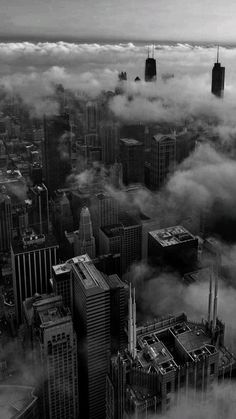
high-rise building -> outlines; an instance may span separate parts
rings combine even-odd
[[[100,133],[102,152],[102,160],[104,164],[112,164],[116,162],[118,158],[119,154],[119,126],[118,124],[113,122],[114,121],[109,121],[105,122],[105,121],[100,124]]]
[[[85,254],[87,253],[92,259],[96,257],[95,239],[93,235],[93,232],[91,219],[89,210],[87,207],[83,207],[81,211],[80,218],[80,223],[79,230],[76,235],[75,233],[74,240],[74,251],[75,255],[80,255]]]
[[[156,60],[154,57],[154,46],[153,48],[153,53],[151,58],[149,55],[149,49],[148,52],[148,58],[146,59],[145,66],[145,81],[147,82],[151,82],[156,80]]]
[[[105,411],[106,377],[107,372],[109,355],[110,351],[123,347],[125,339],[122,329],[124,325],[125,315],[125,286],[116,275],[107,276],[98,271],[91,260],[87,255],[83,255],[71,260],[73,288],[73,317],[78,339],[79,378],[80,404],[80,416],[84,419],[105,419]]]
[[[43,169],[43,178],[50,195],[57,189],[62,187],[65,185],[66,179],[70,172],[71,168],[70,160],[71,156],[71,135],[69,121],[68,117],[64,115],[57,115],[59,116],[48,117],[44,119],[44,139],[42,145]]]
[[[99,116],[98,113],[98,104],[95,102],[88,101],[86,105],[86,128],[86,132],[89,134],[93,133],[97,133],[98,129]]]
[[[64,190],[56,190],[51,201],[52,209],[52,219],[53,229],[54,233],[58,239],[62,240],[64,239],[65,231],[73,231],[73,218],[71,209],[70,202],[66,193]]]
[[[73,312],[73,302],[72,287],[72,283],[71,264],[67,262],[66,263],[55,265],[52,268],[52,274],[51,283],[53,291],[56,295],[58,295],[62,296],[63,305],[69,308],[72,314]]]
[[[35,229],[38,233],[43,234],[48,234],[49,230],[49,208],[48,191],[45,185],[43,184],[36,185],[30,188],[29,194],[32,202],[31,212],[31,216],[29,222],[31,228]]]
[[[34,360],[41,373],[41,380],[40,391],[42,395],[43,415],[44,419],[54,419],[63,418],[74,419],[78,417],[78,379],[77,356],[77,341],[70,313],[63,305],[61,296],[55,296],[51,294],[26,299],[24,303],[24,314],[25,322],[31,337],[31,345],[35,358]]]
[[[12,218],[11,199],[7,193],[6,194],[6,190],[3,186],[0,191],[0,252],[2,251],[6,251],[10,249],[10,245],[12,234]]]
[[[217,97],[223,97],[224,92],[225,74],[225,67],[222,67],[220,62],[219,61],[219,47],[218,45],[217,54],[217,61],[214,65],[212,71],[212,85],[211,90],[213,94]]]
[[[198,238],[194,236],[186,229],[182,226],[176,226],[163,229],[155,230],[148,233],[148,259],[152,265],[162,268],[170,267],[169,268],[182,274],[196,270],[198,259]]]
[[[110,328],[110,298],[109,287],[103,276],[95,267],[89,258],[85,254],[83,263],[82,258],[72,265],[73,282],[74,310],[73,317],[78,339],[79,367],[80,399],[80,417],[87,419],[104,419],[105,415],[105,403],[106,376],[108,365],[108,358],[111,345]]]
[[[224,345],[224,324],[216,318],[215,326],[211,326],[211,314],[210,321],[194,322],[189,321],[186,315],[170,316],[166,318],[152,322],[143,326],[136,327],[136,313],[135,298],[130,289],[128,324],[127,332],[128,336],[128,347],[111,358],[109,373],[107,377],[106,400],[106,419],[145,418],[150,419],[158,414],[164,414],[180,401],[186,400],[194,394],[196,400],[202,400],[208,390],[214,384],[216,385],[218,380],[230,378],[236,365],[236,358]]]
[[[13,281],[14,295],[16,307],[16,316],[18,325],[22,320],[22,304],[25,299],[31,297],[36,293],[40,294],[49,292],[51,288],[50,281],[52,274],[52,266],[58,264],[58,245],[54,237],[50,235],[46,236],[41,234],[37,234],[31,230],[32,231],[27,232],[19,239],[13,241],[11,247],[11,254],[13,274]]]
[[[143,183],[144,179],[144,148],[143,143],[134,139],[128,138],[124,138],[120,140],[120,160],[122,164],[123,168],[123,180],[124,184],[139,183]]]
[[[176,160],[176,134],[168,135],[161,135],[156,135],[152,138],[150,158],[150,181],[151,187],[155,189],[161,187],[164,183],[169,173],[174,169]]]
[[[132,264],[140,260],[142,251],[141,247],[142,235],[142,225],[134,218],[127,216],[125,220],[124,218],[121,223],[115,225],[105,226],[100,229],[100,245],[101,253],[106,254],[121,254],[121,271],[123,275]]]
[[[92,221],[94,237],[95,237],[97,248],[99,243],[99,228],[104,226],[118,223],[118,204],[116,200],[109,194],[104,192],[105,193],[99,193],[93,196],[91,200],[90,212]]]

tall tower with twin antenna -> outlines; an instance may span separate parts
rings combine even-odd
[[[222,98],[224,94],[225,74],[225,67],[222,67],[220,62],[219,61],[219,46],[218,44],[217,51],[217,60],[213,67],[212,72],[212,85],[211,92],[217,97]]]
[[[152,47],[152,55],[150,58],[150,51],[148,46],[148,58],[146,59],[145,68],[145,81],[148,82],[155,81],[156,79],[156,60],[154,57],[154,44]]]

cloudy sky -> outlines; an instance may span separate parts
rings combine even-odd
[[[188,0],[49,0],[1,0],[0,29],[0,36],[6,39],[12,38],[37,39],[66,39],[71,37],[75,39],[112,40],[122,39],[131,40],[153,40],[234,42],[236,31],[235,23],[236,5],[234,0]]]

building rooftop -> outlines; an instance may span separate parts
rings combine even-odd
[[[154,135],[153,138],[156,142],[160,142],[169,140],[174,141],[176,140],[176,135],[172,134],[164,135],[166,134],[156,134],[158,135]]]
[[[166,247],[170,246],[177,245],[184,242],[194,240],[196,239],[189,231],[182,226],[175,226],[173,227],[169,227],[164,229],[156,230],[149,232],[149,233],[162,247]]]
[[[55,247],[59,247],[55,237],[51,234],[45,235],[41,234],[37,234],[31,230],[25,233],[20,239],[15,239],[12,243],[12,247],[14,254],[19,254],[46,248]]]
[[[21,414],[26,413],[28,408],[30,408],[33,403],[36,402],[37,398],[33,393],[34,389],[31,387],[11,385],[0,385],[0,406],[1,418],[8,419],[18,418]]]
[[[73,259],[73,263],[72,264],[74,271],[86,290],[91,290],[95,288],[99,288],[105,290],[109,290],[109,287],[101,272],[96,268],[94,264],[89,257],[89,261],[87,255],[83,255],[81,256]],[[81,260],[82,257],[85,260]]]
[[[165,374],[176,368],[186,362],[192,362],[203,357],[210,356],[214,354],[218,354],[221,367],[225,367],[231,365],[235,365],[235,356],[227,350],[223,345],[213,344],[212,335],[205,322],[198,323],[189,321],[184,313],[177,316],[171,316],[163,320],[143,326],[137,328],[137,361],[139,366],[150,372],[156,371]],[[218,321],[218,326],[223,327],[222,323]]]
[[[123,138],[119,140],[121,141],[125,144],[129,146],[140,145],[141,145],[143,144],[139,141],[135,139],[129,138]]]

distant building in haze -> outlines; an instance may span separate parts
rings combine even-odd
[[[114,121],[109,121],[105,122],[100,123],[100,133],[102,152],[102,159],[103,163],[108,164],[112,164],[116,162],[118,158],[119,154],[119,126],[118,124],[113,122]]]
[[[45,117],[44,122],[44,139],[42,145],[43,171],[43,178],[50,195],[57,189],[62,187],[65,185],[66,179],[70,172],[71,168],[70,160],[71,158],[71,134],[70,130],[69,119],[67,115],[59,115],[51,117]]]
[[[136,183],[144,183],[144,148],[143,143],[135,139],[129,138],[122,138],[120,141],[120,160],[122,164],[123,170],[123,181],[125,185]]]
[[[225,67],[222,67],[220,62],[219,61],[219,48],[218,46],[217,53],[217,61],[214,65],[214,66],[212,70],[212,86],[211,90],[212,92],[215,96],[220,98],[223,97],[224,93],[225,73]]]
[[[151,58],[149,55],[149,48],[148,51],[148,58],[146,59],[145,66],[145,81],[147,82],[151,82],[156,80],[156,60],[154,57],[154,46],[153,48],[153,53]]]
[[[164,183],[170,171],[174,169],[176,161],[176,135],[174,134],[166,135],[161,134],[153,136],[151,144],[150,163],[150,184],[152,188],[157,189],[161,187]]]

